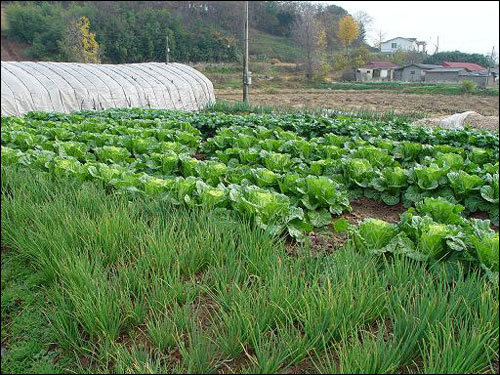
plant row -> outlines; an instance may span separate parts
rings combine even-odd
[[[268,128],[278,127],[295,132],[306,138],[316,137],[328,133],[368,139],[375,137],[388,138],[399,141],[409,141],[427,144],[445,144],[457,147],[486,147],[498,149],[499,140],[498,133],[486,130],[458,129],[446,129],[415,126],[400,120],[389,121],[369,120],[339,115],[318,115],[295,113],[263,114],[236,115],[217,112],[210,113],[206,112],[187,113],[178,111],[145,109],[136,108],[134,109],[112,109],[104,111],[84,111],[67,114],[32,112],[23,117],[23,121],[32,122],[55,121],[69,123],[80,123],[86,121],[109,124],[114,123],[127,125],[136,120],[154,120],[171,121],[179,123],[188,123],[197,128],[206,136],[212,136],[217,129],[232,126],[264,126]],[[1,121],[11,121],[12,117],[4,117]]]
[[[491,229],[487,221],[476,219],[467,219],[463,217],[464,206],[454,204],[442,198],[426,198],[413,208],[408,209],[401,217],[400,221],[396,224],[377,219],[366,219],[356,227],[351,225],[344,219],[340,219],[333,225],[338,232],[349,232],[350,238],[345,246],[363,253],[370,253],[385,256],[404,256],[419,261],[433,263],[447,261],[449,267],[464,265],[469,269],[471,265],[481,267],[486,273],[490,279],[498,284],[499,260],[499,235]]]
[[[81,124],[48,120],[27,124],[25,118],[10,118],[2,129],[2,144],[8,146],[2,150],[2,163],[15,163],[30,164],[59,173],[65,170],[86,179],[95,174],[94,169],[113,171],[106,182],[113,181],[115,186],[131,188],[141,184],[150,177],[153,184],[168,185],[173,177],[197,177],[205,184],[222,189],[226,198],[229,185],[252,186],[288,196],[292,204],[308,210],[306,230],[329,223],[328,211],[337,214],[348,208],[347,193],[351,199],[362,195],[393,205],[402,201],[408,206],[428,196],[443,196],[455,203],[462,202],[470,213],[479,210],[488,211],[493,222],[498,223],[498,161],[498,156],[492,149],[480,148],[462,149],[446,145],[423,145],[419,143],[376,138],[365,139],[328,134],[307,140],[290,131],[260,126],[235,126],[219,129],[214,137],[202,142],[199,130],[188,123],[143,119],[134,120],[126,125],[88,122],[82,120]],[[304,198],[311,180],[323,185],[314,200],[324,200],[321,206]],[[195,152],[203,152],[208,160],[201,161],[191,156]],[[110,168],[103,168],[99,163],[112,164]],[[118,172],[124,181],[117,183]],[[320,208],[321,215],[312,213]],[[13,149],[25,150],[24,154]]]

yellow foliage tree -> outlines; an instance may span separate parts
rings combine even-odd
[[[314,55],[316,62],[315,60],[317,66],[313,75],[313,79],[321,81],[325,81],[329,76],[331,69],[331,67],[327,60],[327,36],[326,31],[323,25],[315,20],[314,24],[315,36],[315,46],[314,44],[315,51]]]
[[[84,59],[84,62],[89,63],[99,63],[99,46],[95,38],[95,33],[90,32],[90,21],[87,17],[83,16],[78,20],[77,24],[81,39],[82,54]]]
[[[88,63],[100,63],[99,54],[99,46],[95,38],[95,33],[90,31],[90,21],[87,17],[83,16],[77,20],[70,23],[65,42],[65,49],[71,60],[74,61]]]
[[[352,16],[348,15],[340,19],[338,26],[338,31],[337,35],[340,40],[347,49],[356,39],[360,35],[360,31],[358,23]]]
[[[315,26],[316,34],[315,36],[316,48],[322,51],[325,51],[327,47],[327,36],[326,31],[323,25],[322,26],[319,22],[315,21],[314,26]]]

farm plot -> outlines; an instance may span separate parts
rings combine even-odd
[[[17,164],[50,172],[55,176],[75,176],[82,180],[97,180],[110,187],[138,194],[152,195],[176,205],[209,207],[251,217],[259,227],[274,235],[285,233],[302,242],[308,233],[330,226],[333,219],[351,210],[350,201],[362,197],[381,201],[390,206],[402,203],[407,207],[417,205],[417,213],[412,209],[406,213],[397,227],[380,225],[381,231],[389,235],[371,246],[371,250],[383,252],[403,252],[417,259],[458,259],[498,271],[496,266],[479,255],[480,250],[498,244],[498,238],[485,222],[463,216],[477,211],[487,213],[494,225],[498,226],[499,214],[498,134],[484,131],[415,128],[405,124],[365,121],[344,117],[330,118],[301,115],[240,116],[217,114],[188,114],[176,112],[137,110],[112,110],[98,113],[86,112],[69,115],[33,113],[23,118],[2,117],[2,165]],[[433,248],[427,248],[421,233],[435,230]],[[376,224],[369,220],[371,234],[377,233]],[[336,229],[348,230],[341,220]]]
[[[186,113],[134,109],[64,114],[31,113],[22,118],[2,117],[2,352],[2,368],[14,372],[181,373],[397,373],[498,372],[498,234],[490,228],[490,221],[498,224],[498,134],[485,131],[428,129],[394,121],[369,121],[346,117],[332,118],[302,114],[232,115],[221,113]],[[352,209],[367,201],[394,208],[408,207],[399,220],[389,222],[365,216],[355,225],[345,218],[357,217]],[[332,230],[346,243],[334,252],[312,252],[309,242],[319,234],[333,237]],[[292,240],[297,251],[291,252],[286,240]],[[472,214],[490,217],[486,220],[471,219]]]

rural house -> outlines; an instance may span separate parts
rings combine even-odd
[[[470,72],[477,71],[481,71],[485,70],[485,68],[475,63],[465,62],[450,62],[444,61],[442,65],[443,67],[448,68],[460,68],[465,69]]]
[[[493,74],[486,69],[479,71],[469,71],[464,68],[454,68],[442,67],[426,71],[425,78],[425,82],[452,82],[456,83],[466,81],[466,80],[475,82],[480,88],[490,87],[495,85],[495,78]]]
[[[427,64],[420,64],[414,63],[395,69],[394,75],[394,79],[409,82],[423,82],[425,79],[425,75],[426,71],[437,68],[443,67],[439,65]]]
[[[426,71],[425,82],[458,82],[460,74],[468,73],[464,68],[440,67]]]
[[[426,52],[426,41],[419,41],[415,38],[395,37],[397,38],[390,39],[381,43],[380,48],[380,52],[388,54],[393,54],[398,51],[408,52],[411,51]]]
[[[499,68],[497,67],[495,68],[490,68],[490,72],[492,75],[495,83],[498,84],[499,76]]]
[[[394,78],[394,70],[399,67],[392,62],[378,61],[368,62],[363,68],[358,68],[356,72],[356,81],[392,81]]]

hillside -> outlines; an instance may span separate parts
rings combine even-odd
[[[276,58],[283,62],[295,62],[303,53],[302,48],[295,43],[291,38],[282,37],[273,35],[254,29],[250,29],[249,36],[249,53],[253,60],[259,61]]]
[[[251,29],[249,35],[250,43],[249,54],[253,61],[266,61],[270,59],[277,59],[283,62],[295,62],[302,52],[301,48],[289,38],[276,36],[253,29]],[[4,61],[19,61],[28,59],[27,49],[30,48],[28,44],[17,42],[9,39],[3,35],[1,37],[1,59]],[[3,13],[3,6],[2,9],[2,30],[4,30]]]
[[[169,35],[170,60],[181,62],[240,62],[243,51],[240,2],[206,2],[201,8],[199,2],[122,2],[28,2],[2,3],[2,37],[1,42],[2,60],[30,59],[44,61],[76,61],[70,45],[75,42],[67,37],[76,31],[74,25],[77,19],[85,17],[89,20],[90,29],[101,48],[99,54],[102,63],[120,63],[165,60],[166,36]],[[267,61],[277,59],[283,62],[295,62],[304,54],[293,38],[294,23],[300,15],[296,2],[252,2],[250,9],[250,55],[254,61]]]
[[[26,50],[28,47],[28,45],[20,43],[10,40],[3,34],[8,29],[5,14],[5,5],[2,1],[1,8],[1,31],[2,31],[0,48],[1,46],[1,61],[18,61],[26,59]]]

